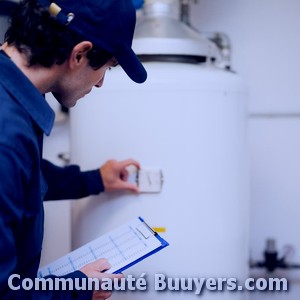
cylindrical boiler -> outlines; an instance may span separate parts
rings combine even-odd
[[[142,216],[151,226],[166,229],[161,235],[170,243],[169,247],[129,269],[125,274],[134,274],[138,277],[145,272],[149,286],[147,292],[115,293],[111,299],[188,299],[196,297],[194,291],[156,291],[154,285],[154,274],[164,274],[169,277],[195,278],[236,278],[242,280],[247,276],[248,252],[248,195],[246,133],[246,93],[244,85],[240,78],[234,73],[217,68],[212,65],[168,62],[148,62],[144,64],[148,72],[148,80],[142,86],[131,82],[121,68],[117,67],[107,72],[104,85],[101,89],[94,89],[91,94],[82,99],[71,112],[71,152],[72,162],[80,164],[85,169],[94,168],[112,158],[120,160],[130,158],[138,160],[144,168],[157,168],[162,170],[164,179],[162,192],[136,195],[116,193],[91,197],[74,203],[73,210],[73,246],[77,247],[116,227],[137,216]],[[204,292],[201,298],[206,300],[219,299],[225,300],[244,299],[245,293],[221,292]]]

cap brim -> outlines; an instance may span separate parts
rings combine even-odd
[[[118,53],[114,53],[114,55],[118,62],[126,73],[131,79],[137,83],[142,83],[146,81],[147,77],[147,73],[145,69],[140,61],[132,49],[127,49],[129,50]]]

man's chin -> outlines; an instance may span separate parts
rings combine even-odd
[[[63,106],[67,108],[69,108],[74,107],[79,99],[73,100],[75,99],[64,99],[64,98],[60,96],[60,94],[53,92],[52,93],[52,94],[57,101]]]

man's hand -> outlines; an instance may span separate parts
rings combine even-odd
[[[110,274],[102,273],[107,270],[111,267],[111,266],[106,259],[101,258],[101,259],[95,261],[86,265],[79,270],[84,273],[88,278],[96,278],[100,280],[107,278],[113,279],[116,278],[120,279],[124,277],[124,275],[122,274]],[[96,290],[93,292],[93,296],[92,300],[103,300],[107,299],[111,296],[112,292],[113,291],[108,291]]]
[[[105,190],[105,192],[120,191],[128,191],[137,193],[139,192],[138,185],[127,182],[128,176],[128,172],[127,167],[132,165],[139,169],[140,169],[140,165],[137,161],[130,159],[122,161],[110,160],[105,163],[100,169],[100,171],[102,178]]]

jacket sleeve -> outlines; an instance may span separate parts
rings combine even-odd
[[[98,169],[96,170],[82,172],[79,167],[75,165],[71,165],[66,167],[58,167],[46,160],[42,160],[42,167],[43,175],[47,183],[48,187],[44,200],[76,199],[82,198],[91,195],[96,195],[104,191],[103,181],[102,180],[101,175]]]
[[[26,211],[25,196],[25,188],[28,183],[30,168],[30,163],[26,162],[25,158],[19,155],[11,148],[0,144],[0,238],[0,300],[10,299],[35,300],[57,300],[62,299],[66,300],[77,299],[87,300],[92,298],[92,291],[82,291],[42,290],[25,290],[21,288],[17,290],[12,289],[9,285],[9,279],[11,275],[19,273],[28,274],[29,277],[35,276],[37,270],[31,269],[37,267],[36,262],[36,253],[39,254],[39,245],[20,245],[24,231],[25,233],[24,222],[25,217],[29,220],[33,219],[34,210],[41,206],[35,200],[36,208],[31,206],[31,211]],[[26,266],[23,264],[21,268],[18,259],[23,253],[29,252],[33,254],[28,256],[28,261],[25,260]],[[70,278],[86,278],[82,272],[78,271],[64,276]],[[13,283],[18,286],[18,282],[14,280]],[[30,269],[27,273],[25,269]],[[40,229],[36,228],[37,232]],[[19,285],[21,284],[19,279]]]

